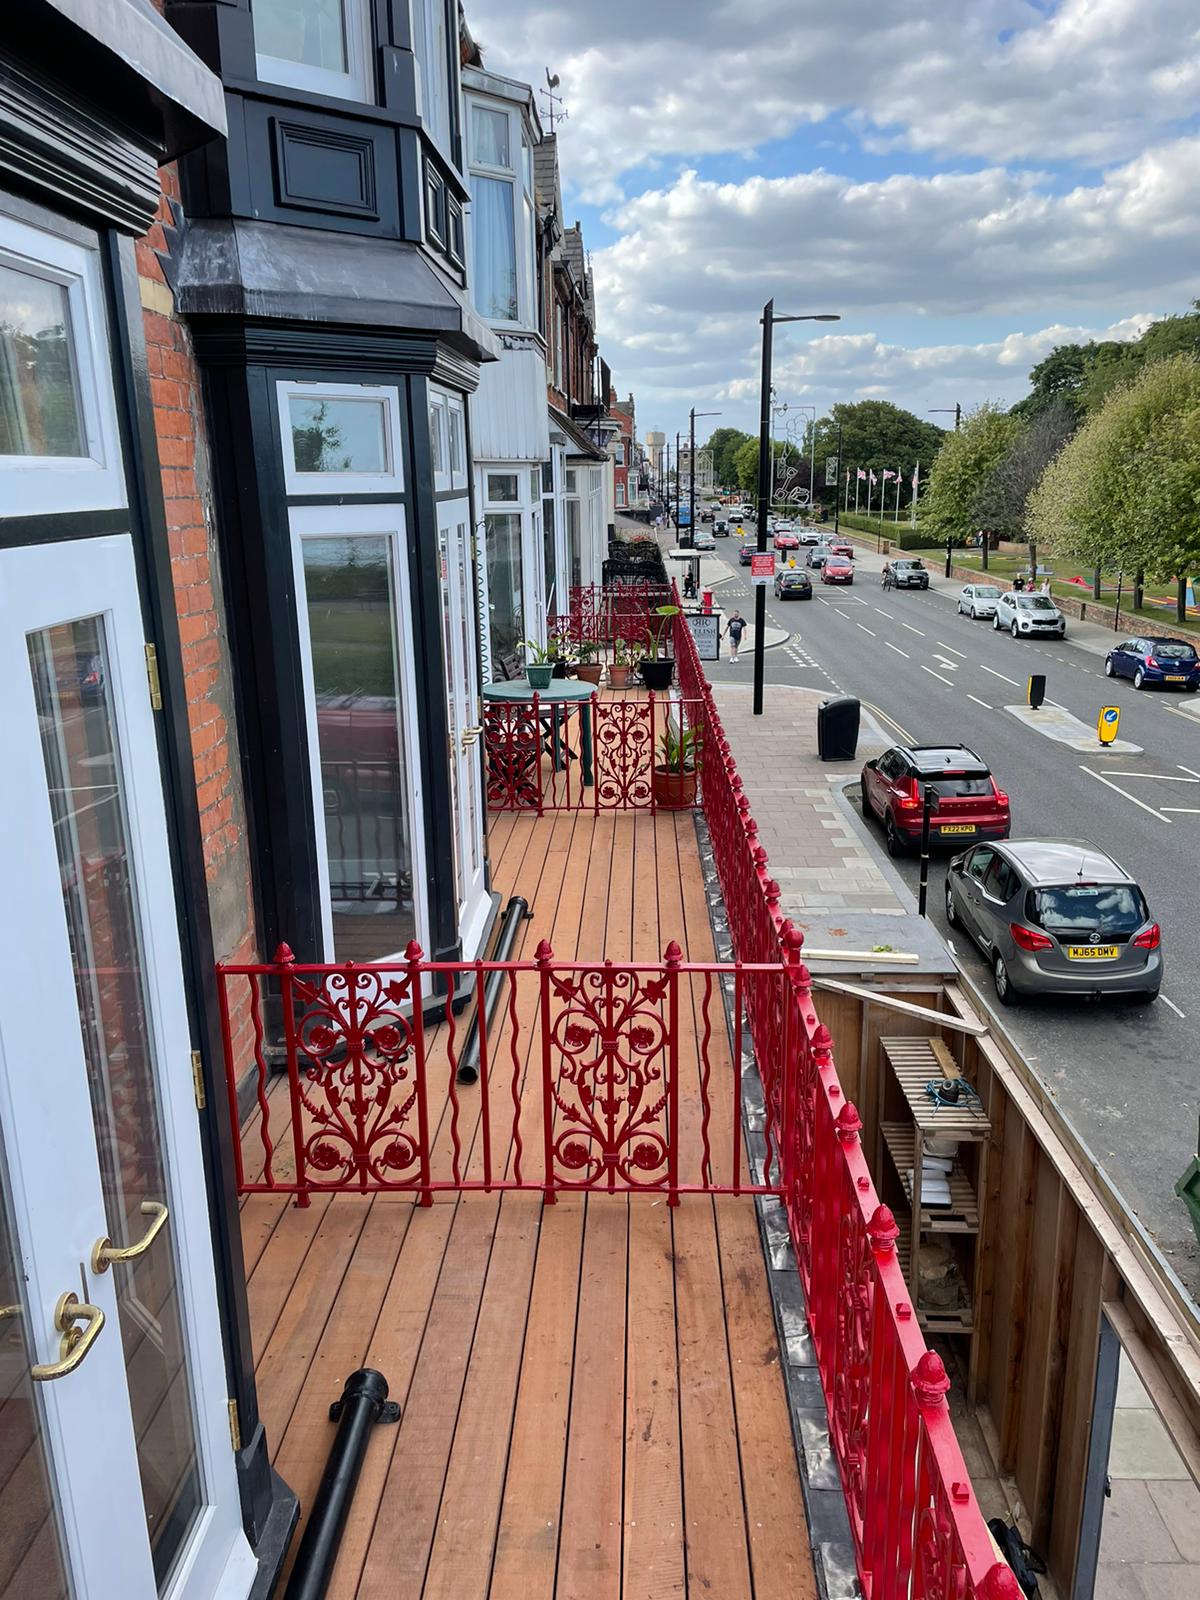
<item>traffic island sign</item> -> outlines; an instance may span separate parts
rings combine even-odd
[[[1099,740],[1102,745],[1112,744],[1118,738],[1120,711],[1118,707],[1109,706],[1101,708],[1098,719],[1097,732]]]
[[[772,584],[775,573],[775,557],[773,552],[754,553],[751,558],[751,586],[766,586]]]

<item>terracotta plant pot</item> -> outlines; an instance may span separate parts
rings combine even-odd
[[[527,680],[532,688],[541,690],[549,687],[554,669],[551,662],[539,664],[527,664],[526,669]]]
[[[581,662],[576,669],[576,675],[578,679],[595,685],[599,685],[603,668],[601,662]]]
[[[608,667],[609,684],[612,689],[627,689],[629,674],[631,669],[628,665],[620,666],[613,664]]]
[[[664,691],[670,688],[674,677],[675,663],[672,658],[654,660],[648,657],[642,659],[639,664],[639,669],[643,682],[647,688],[656,691]]]
[[[657,765],[652,774],[652,791],[656,805],[662,809],[689,809],[695,804],[697,789],[697,774],[695,770],[680,771]]]

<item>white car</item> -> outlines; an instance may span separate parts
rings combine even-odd
[[[961,591],[958,602],[958,613],[967,615],[973,620],[995,616],[997,604],[1002,594],[999,586],[988,584],[974,584],[965,586]]]
[[[807,546],[819,544],[823,539],[822,531],[817,527],[810,524],[801,524],[797,530],[798,535],[801,546]]]
[[[1005,591],[999,596],[993,616],[993,626],[996,630],[1007,629],[1013,637],[1042,636],[1064,638],[1066,634],[1066,618],[1048,594]]]

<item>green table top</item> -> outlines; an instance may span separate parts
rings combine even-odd
[[[541,703],[577,701],[586,700],[597,691],[597,686],[589,683],[566,679],[556,679],[545,689],[534,690],[525,680],[495,683],[483,686],[482,695],[485,700],[507,702],[530,702],[536,692]]]

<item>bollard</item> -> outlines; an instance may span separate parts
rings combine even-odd
[[[919,897],[919,915],[923,917],[927,916],[927,899],[928,885],[930,826],[931,812],[936,803],[936,793],[932,785],[927,785],[924,790],[922,820]]]

